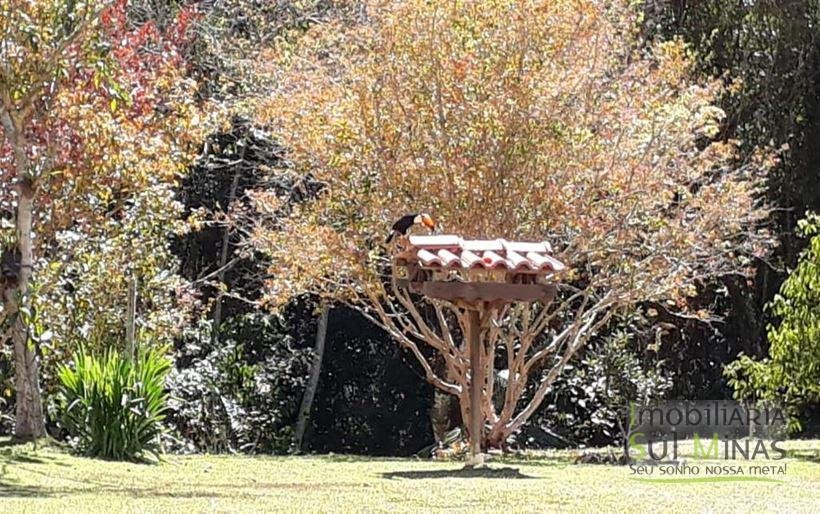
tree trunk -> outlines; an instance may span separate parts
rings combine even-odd
[[[314,351],[314,356],[309,379],[300,407],[294,432],[293,443],[293,450],[300,453],[305,430],[310,414],[321,372],[321,367],[325,345],[329,313],[329,308],[328,304],[323,302],[317,329]]]
[[[39,367],[34,346],[29,344],[29,335],[27,323],[21,311],[30,309],[30,301],[27,294],[31,276],[33,259],[32,236],[33,205],[34,191],[27,181],[23,180],[20,185],[16,219],[17,245],[20,255],[20,268],[16,283],[7,285],[4,289],[4,299],[8,314],[12,321],[10,328],[14,349],[16,400],[16,414],[15,437],[24,440],[32,440],[46,435],[42,402],[39,385]]]
[[[33,217],[35,186],[30,176],[31,168],[26,150],[27,146],[21,121],[6,109],[0,109],[0,118],[6,137],[12,147],[19,196],[15,222],[16,228],[16,249],[19,253],[20,261],[19,271],[16,277],[3,283],[3,297],[6,316],[11,322],[9,330],[14,349],[16,401],[16,414],[15,437],[19,439],[30,440],[46,436],[43,409],[39,385],[39,368],[35,348],[30,345],[27,321],[23,315],[23,310],[30,311],[31,304],[28,294],[33,262]]]
[[[217,275],[217,279],[221,287],[224,282],[225,272],[230,246],[230,227],[226,226],[224,230],[220,253],[220,259],[218,265],[219,271]],[[222,320],[222,290],[220,289],[216,296],[213,314],[212,339],[215,343],[217,340],[219,327]],[[236,194],[242,174],[241,166],[235,173],[232,182],[227,204],[225,210],[228,211],[231,205],[236,199]]]

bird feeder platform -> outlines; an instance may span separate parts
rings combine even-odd
[[[464,335],[470,362],[468,430],[470,441],[468,466],[483,465],[481,446],[483,437],[484,417],[481,407],[484,379],[483,361],[487,353],[482,336],[482,318],[485,313],[514,302],[551,302],[556,295],[555,275],[565,269],[565,265],[553,257],[549,242],[515,242],[502,239],[488,240],[467,240],[455,235],[440,235],[424,236],[410,235],[399,240],[392,261],[393,282],[396,286],[431,299],[447,301],[461,308],[461,325],[466,328]]]
[[[415,236],[410,235],[403,249],[393,256],[393,272],[397,285],[414,293],[463,305],[478,304],[496,306],[514,302],[550,302],[555,296],[555,286],[552,279],[555,274],[565,269],[564,265],[551,255],[551,246],[545,242],[513,242],[502,239],[488,240],[466,240],[454,235]]]

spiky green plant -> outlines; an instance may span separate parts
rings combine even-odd
[[[60,402],[62,413],[62,423],[71,436],[75,437],[78,450],[89,456],[120,460],[143,460],[149,453],[158,457],[160,435],[162,431],[168,397],[165,387],[165,379],[171,367],[170,361],[159,350],[142,351],[132,362],[111,348],[98,357],[81,349],[73,357],[73,366],[61,365],[58,371],[60,382]]]

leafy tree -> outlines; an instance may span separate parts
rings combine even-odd
[[[268,66],[267,52],[274,43],[289,44],[297,40],[307,28],[321,21],[328,21],[353,8],[356,3],[348,0],[279,0],[275,2],[260,2],[252,0],[224,0],[219,2],[201,3],[199,7],[202,15],[196,22],[197,36],[188,52],[188,59],[192,66],[193,76],[199,80],[199,94],[206,97],[218,99],[219,108],[229,110],[232,114],[252,112],[254,104],[252,99],[270,89],[276,81],[278,73],[276,66]]]
[[[37,350],[42,363],[41,384],[48,408],[52,407],[57,384],[56,365],[66,361],[75,349],[82,346],[91,352],[101,353],[111,347],[119,351],[125,350],[125,318],[129,282],[135,280],[137,285],[136,328],[138,343],[154,346],[170,345],[188,322],[197,301],[189,291],[189,284],[177,274],[178,261],[170,251],[169,228],[183,231],[187,227],[182,221],[173,221],[180,216],[180,206],[174,199],[170,185],[161,183],[132,193],[111,215],[82,227],[75,227],[58,232],[49,246],[49,253],[60,258],[43,260],[38,267],[32,302],[36,316],[32,328],[33,333],[47,335],[38,337]]]
[[[807,403],[820,401],[820,216],[811,215],[798,224],[799,230],[805,237],[811,238],[809,245],[803,252],[796,267],[782,285],[780,291],[768,306],[772,313],[780,322],[768,326],[769,357],[759,360],[744,355],[726,367],[725,371],[738,399],[752,398],[765,401],[782,401],[791,412],[790,425],[793,430],[801,429],[799,408]]]
[[[723,88],[719,81],[697,81],[685,44],[677,40],[644,48],[639,41],[635,13],[627,2],[507,2],[502,0],[448,4],[417,2],[368,2],[365,17],[314,27],[296,48],[282,47],[280,57],[287,67],[279,88],[260,112],[263,121],[279,128],[297,166],[326,183],[328,194],[293,211],[286,224],[256,229],[255,242],[273,258],[268,299],[274,306],[307,289],[354,304],[413,353],[431,384],[458,397],[464,411],[468,404],[464,363],[468,362],[460,333],[445,326],[454,306],[435,301],[426,307],[432,321],[408,312],[415,299],[398,294],[384,275],[389,265],[379,244],[389,224],[403,212],[431,211],[449,231],[469,238],[548,239],[570,271],[560,277],[559,299],[550,305],[490,311],[491,350],[512,379],[502,411],[493,407],[491,380],[484,401],[489,422],[488,443],[501,444],[527,421],[571,357],[621,308],[645,301],[662,301],[672,309],[683,309],[698,280],[744,269],[750,254],[763,255],[768,235],[751,229],[766,213],[754,199],[758,173],[770,164],[765,154],[747,162],[736,162],[736,142],[709,142],[718,133],[723,112],[712,103]],[[421,347],[436,349],[446,364],[446,374],[436,374]],[[277,209],[276,197],[259,195],[260,209]],[[533,395],[523,397],[530,377],[538,380]]]
[[[59,267],[66,263],[51,251],[59,235],[71,232],[78,236],[93,231],[96,225],[116,217],[133,192],[173,180],[189,157],[189,136],[196,137],[200,123],[192,123],[196,114],[190,95],[192,84],[183,78],[180,51],[192,14],[184,9],[164,33],[151,23],[136,27],[128,22],[126,2],[78,2],[62,0],[37,0],[32,2],[0,1],[0,61],[0,119],[2,123],[0,154],[0,198],[7,218],[13,218],[14,231],[4,234],[3,313],[14,346],[16,381],[16,436],[27,439],[45,435],[36,348],[41,332],[36,326],[44,317],[32,307],[32,297],[54,284],[39,284],[37,292],[32,289],[32,278],[43,267]],[[130,266],[119,269],[108,268],[115,276],[137,272]],[[122,281],[110,280],[106,286],[116,288]]]
[[[54,173],[53,156],[44,143],[50,135],[42,130],[54,128],[49,112],[73,74],[92,65],[99,58],[91,43],[91,29],[98,23],[100,11],[99,4],[45,0],[33,2],[6,1],[0,3],[0,58],[4,63],[0,72],[0,118],[4,145],[2,175],[3,183],[13,184],[16,201],[14,217],[15,233],[4,254],[7,263],[3,284],[4,315],[10,326],[10,336],[14,344],[17,400],[16,436],[23,438],[35,438],[46,434],[38,381],[39,373],[37,360],[29,341],[26,316],[30,316],[30,300],[29,287],[34,264],[33,247],[34,202],[43,179]]]

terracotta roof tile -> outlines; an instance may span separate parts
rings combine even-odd
[[[466,240],[454,235],[445,235],[423,236],[412,235],[408,238],[410,246],[404,254],[414,255],[423,267],[462,269],[506,269],[511,271],[532,272],[543,272],[560,271],[565,269],[565,265],[550,255],[552,249],[548,242],[525,242],[507,241],[503,239],[487,240]]]

